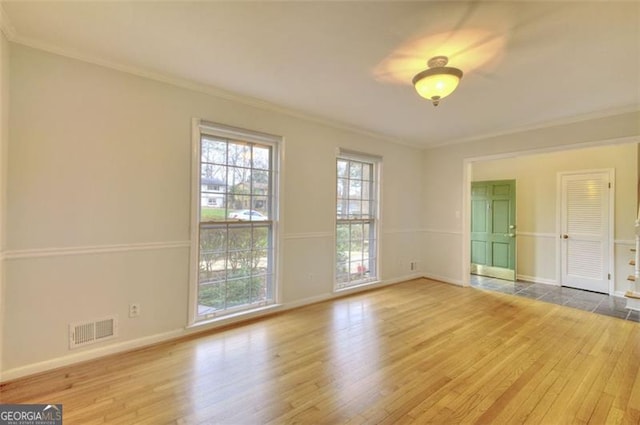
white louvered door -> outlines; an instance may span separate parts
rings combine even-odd
[[[561,174],[561,241],[562,285],[582,289],[604,293],[610,293],[609,277],[610,269],[610,204],[610,171],[579,174]]]

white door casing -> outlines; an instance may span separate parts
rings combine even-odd
[[[559,203],[560,239],[561,285],[571,287],[604,293],[612,294],[611,277],[612,266],[613,206],[613,170],[595,170],[589,171],[559,173]]]

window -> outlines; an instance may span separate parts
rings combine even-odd
[[[336,241],[336,289],[340,289],[371,282],[378,279],[377,260],[378,256],[377,231],[378,200],[377,202],[378,186],[377,178],[378,172],[379,158],[341,151],[337,161]]]
[[[223,126],[198,122],[194,132],[194,167],[193,186],[200,193],[193,193],[194,211],[192,237],[192,321],[196,322],[269,305],[275,302],[275,258],[276,242],[275,233],[277,201],[276,169],[279,138]]]

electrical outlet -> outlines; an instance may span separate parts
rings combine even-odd
[[[139,303],[133,303],[129,305],[129,317],[131,318],[135,318],[139,317],[141,312],[141,308]]]

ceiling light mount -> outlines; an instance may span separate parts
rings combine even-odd
[[[441,99],[451,94],[456,88],[463,75],[462,71],[456,68],[446,66],[449,59],[445,56],[434,56],[427,63],[430,68],[417,74],[413,79],[413,83],[418,94],[423,97],[432,101],[434,106],[438,106]]]

